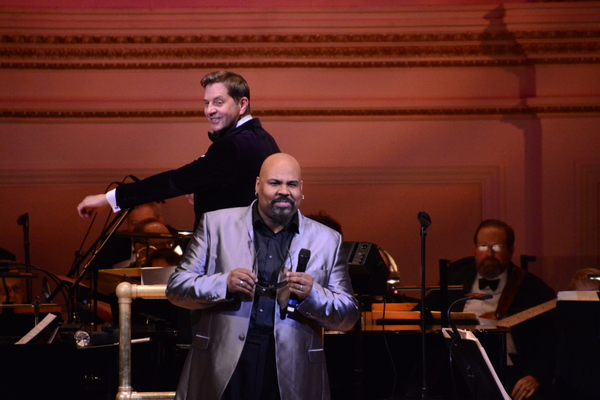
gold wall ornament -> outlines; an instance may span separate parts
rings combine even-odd
[[[481,116],[504,115],[528,115],[547,114],[600,113],[600,105],[555,105],[533,106],[500,107],[412,108],[366,109],[343,108],[335,109],[270,109],[254,110],[252,114],[256,117],[304,117],[308,118],[319,117],[393,117],[416,116]],[[106,111],[38,110],[0,110],[0,119],[135,119],[188,118],[205,118],[203,111],[199,110],[166,111],[136,110]]]
[[[401,43],[424,42],[456,42],[475,41],[473,42],[515,40],[600,39],[600,30],[595,29],[579,30],[552,30],[472,32],[424,33],[391,33],[385,34],[375,33],[353,34],[280,34],[226,35],[40,35],[0,34],[0,44],[27,44],[50,45],[64,44],[71,45],[90,45],[99,44],[104,45],[147,44],[151,45],[164,44],[234,44],[267,43],[282,44],[289,43]]]

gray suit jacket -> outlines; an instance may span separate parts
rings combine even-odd
[[[180,264],[170,278],[167,289],[167,299],[179,306],[196,310],[199,314],[199,329],[194,339],[183,370],[177,391],[177,400],[219,400],[230,379],[240,356],[248,330],[253,299],[236,296],[227,299],[227,274],[236,268],[253,268],[255,253],[253,239],[252,206],[214,211],[205,214]],[[289,294],[287,286],[277,292],[274,333],[279,386],[282,400],[307,399],[330,399],[330,393],[323,344],[323,329],[346,330],[352,328],[359,315],[350,280],[346,258],[342,248],[342,238],[338,233],[299,214],[299,233],[294,236],[290,248],[292,271],[296,270],[298,255],[303,247],[312,251],[306,270],[315,281],[308,297],[301,302],[293,315],[283,319],[279,318],[281,305],[286,305]]]

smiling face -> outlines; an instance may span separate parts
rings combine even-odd
[[[258,198],[258,207],[259,215],[267,225],[276,233],[283,229],[291,219],[298,209],[302,200],[302,184],[300,167],[297,161],[290,155],[281,153],[277,153],[267,158],[264,162],[261,168],[260,175],[257,179],[255,188]]]
[[[207,86],[206,85],[204,99],[204,112],[209,121],[212,130],[216,133],[223,133],[234,127],[241,116],[245,114],[248,103],[248,99],[243,96],[237,104],[234,99],[229,95],[226,86],[221,83],[215,83]]]

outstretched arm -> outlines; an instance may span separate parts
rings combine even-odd
[[[95,214],[101,209],[109,205],[108,201],[105,194],[98,194],[96,195],[87,196],[77,207],[78,214],[83,218],[90,218]]]

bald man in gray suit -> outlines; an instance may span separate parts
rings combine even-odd
[[[166,295],[176,305],[195,310],[198,329],[187,358],[177,391],[177,400],[254,399],[258,400],[329,399],[330,393],[323,344],[323,329],[347,330],[353,327],[359,316],[357,303],[351,286],[346,257],[342,249],[342,238],[339,233],[302,215],[298,209],[303,197],[300,165],[291,155],[279,153],[268,157],[263,164],[255,185],[257,200],[249,207],[225,209],[205,214],[179,266],[170,278]],[[297,270],[303,256],[306,263],[305,273]],[[289,308],[290,299],[298,301]]]

